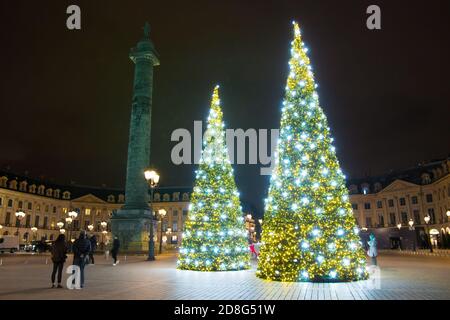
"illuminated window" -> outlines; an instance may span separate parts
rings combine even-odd
[[[90,215],[91,211],[91,209],[90,208],[86,208],[85,211],[85,215],[88,215],[86,216]]]

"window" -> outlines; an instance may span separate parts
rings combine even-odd
[[[2,198],[0,198],[0,206],[2,206]]]
[[[85,211],[85,215],[88,216],[90,215],[91,211],[91,209],[90,208],[86,208]]]
[[[163,197],[163,201],[170,201],[170,195],[168,194],[164,194]]]
[[[56,213],[57,208],[55,207],[57,206],[53,206],[53,213]]]
[[[406,212],[401,212],[401,219],[403,224],[407,224],[408,222],[408,216]]]
[[[47,229],[48,227],[48,217],[46,216],[45,215],[43,225],[43,229]]]
[[[173,210],[173,217],[178,217],[178,210]]]
[[[9,226],[10,224],[11,213],[9,212],[7,212],[5,218],[5,225]]]
[[[381,209],[382,207],[382,201],[377,201],[377,208]]]
[[[427,193],[426,198],[427,203],[429,203],[433,202],[433,199],[432,194],[428,194]]]
[[[406,204],[405,197],[404,199],[403,197],[399,199],[400,203],[401,206],[405,206]]]
[[[189,201],[189,197],[188,193],[183,193],[182,198],[183,201]]]
[[[371,217],[366,217],[366,227],[372,227],[372,221]]]
[[[352,203],[352,206],[353,210],[358,210],[358,205],[356,203]]]
[[[430,222],[428,223],[432,224],[435,224],[435,213],[433,208],[429,208],[428,210],[428,214],[430,217]]]
[[[29,228],[31,227],[30,223],[31,225],[31,215],[27,215],[26,217],[26,221],[25,225],[28,229]]]
[[[365,209],[367,210],[371,209],[371,204],[369,203],[365,203],[364,206]]]
[[[178,230],[178,226],[177,222],[173,222],[172,226],[172,230],[173,232],[177,232]]]
[[[379,216],[379,224],[380,226],[384,226],[384,217],[381,213]]]
[[[396,218],[395,213],[390,213],[390,223],[391,225],[395,225],[396,223]]]
[[[388,206],[390,207],[394,207],[394,203],[393,199],[389,199],[388,202]]]
[[[28,210],[32,210],[32,203],[30,202],[28,202]]]
[[[49,212],[49,207],[47,204],[45,207],[45,212]]]
[[[414,196],[411,198],[412,204],[418,204],[418,200],[417,196]]]
[[[8,207],[11,208],[13,207],[13,201],[14,200],[10,199],[8,201]]]
[[[420,214],[419,210],[414,210],[413,212],[414,220],[415,224],[421,224]]]
[[[34,226],[37,227],[39,227],[39,218],[41,218],[37,215],[35,218],[35,222]]]
[[[183,211],[183,216],[187,216],[188,212],[187,208],[186,210],[185,208]]]

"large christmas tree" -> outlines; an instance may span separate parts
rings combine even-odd
[[[241,270],[249,268],[249,259],[247,237],[238,193],[225,141],[225,131],[218,90],[218,86],[216,86],[213,93],[207,129],[204,142],[204,147],[196,175],[196,179],[189,209],[188,219],[183,236],[178,262],[178,269],[209,271]]]
[[[294,22],[294,39],[291,50],[290,69],[282,111],[278,148],[275,158],[275,165],[271,178],[268,198],[266,198],[261,251],[257,274],[261,278],[280,281],[347,281],[367,278],[365,263],[366,259],[360,242],[359,233],[349,200],[344,176],[340,168],[325,114],[319,105],[318,95],[306,48],[302,41],[299,26]]]

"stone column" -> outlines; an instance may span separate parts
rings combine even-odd
[[[142,253],[148,250],[148,236],[151,219],[149,204],[148,186],[144,176],[144,170],[149,166],[150,158],[151,121],[152,101],[153,67],[159,65],[158,55],[149,36],[150,29],[147,22],[144,28],[144,36],[138,43],[136,47],[131,49],[129,56],[135,65],[132,106],[130,123],[129,136],[125,194],[125,205],[114,214],[111,220],[113,236],[117,236],[121,243],[121,251],[132,253]]]

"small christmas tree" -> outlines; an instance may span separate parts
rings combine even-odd
[[[344,176],[340,168],[325,114],[320,107],[309,59],[306,54],[307,50],[302,41],[299,26],[294,22],[295,35],[291,50],[290,71],[287,82],[285,99],[283,103],[278,149],[275,158],[275,167],[271,177],[268,199],[266,199],[261,251],[257,274],[261,278],[280,281],[347,281],[367,278],[365,263],[366,259],[360,242],[359,233],[349,200]]]
[[[183,269],[205,271],[221,271],[246,269],[250,266],[246,231],[238,193],[225,141],[225,132],[218,90],[216,85],[212,98],[210,114],[208,118],[208,124],[205,136],[204,147],[196,175],[196,179],[190,205],[188,219],[182,241],[178,262],[178,268]]]

